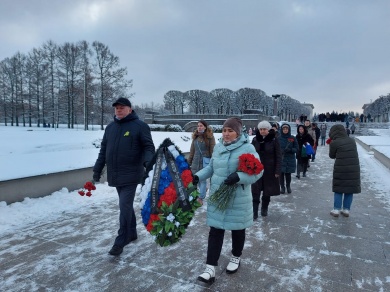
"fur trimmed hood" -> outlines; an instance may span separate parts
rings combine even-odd
[[[276,136],[276,133],[274,129],[270,129],[268,135],[263,138],[264,137],[260,135],[260,131],[256,131],[256,137],[257,141],[262,142],[272,141]]]

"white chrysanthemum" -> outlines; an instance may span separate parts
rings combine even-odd
[[[179,227],[180,226],[180,222],[177,221],[174,223],[176,227]]]
[[[189,198],[189,202],[190,202],[194,199],[193,196],[190,195]]]
[[[175,218],[175,216],[171,213],[170,212],[166,219],[171,222],[173,222]]]
[[[172,232],[170,232],[166,235],[170,237],[172,236]]]

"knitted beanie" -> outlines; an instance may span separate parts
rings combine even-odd
[[[241,134],[242,130],[242,123],[241,119],[240,119],[236,117],[231,117],[233,118],[229,118],[224,122],[223,127],[228,127],[232,129],[239,135]]]
[[[262,121],[258,124],[258,129],[266,129],[270,130],[272,128],[270,123],[267,121],[264,120]]]

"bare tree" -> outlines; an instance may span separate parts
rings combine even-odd
[[[165,109],[169,110],[173,110],[174,115],[175,114],[179,112],[179,108],[182,115],[183,113],[188,104],[188,101],[184,94],[180,91],[174,90],[172,90],[167,92],[164,96],[164,103]]]
[[[195,114],[198,114],[205,113],[207,105],[207,101],[210,94],[206,91],[195,89],[197,90],[190,90],[184,93],[184,95],[187,100],[191,110],[195,112]]]
[[[92,72],[92,68],[89,60],[93,53],[89,46],[89,44],[85,41],[80,42],[80,46],[82,53],[82,57],[83,79],[83,104],[84,114],[83,112],[84,118],[84,130],[89,130],[89,119],[90,113],[90,109],[93,109],[93,98],[91,94],[92,83],[93,79]]]
[[[124,97],[131,97],[127,90],[132,87],[132,80],[126,80],[125,77],[127,74],[127,67],[120,67],[119,57],[115,56],[109,49],[106,45],[95,40],[92,45],[95,51],[96,57],[96,68],[95,72],[99,81],[100,99],[101,112],[100,113],[100,122],[101,128],[103,131],[104,115],[105,103],[114,99],[119,94]]]
[[[43,45],[43,46],[47,67],[47,73],[49,85],[50,103],[50,107],[49,114],[50,112],[51,127],[54,128],[55,126],[56,118],[58,107],[56,107],[56,102],[55,97],[56,99],[55,89],[57,88],[56,83],[56,65],[58,53],[58,47],[51,39]]]
[[[60,75],[63,81],[66,85],[67,103],[67,116],[68,128],[74,128],[75,120],[75,109],[76,97],[77,93],[80,93],[80,87],[78,83],[80,79],[82,72],[81,63],[82,65],[82,53],[80,47],[74,44],[69,43],[65,43],[64,45],[59,47],[58,53],[58,57],[60,70]]]

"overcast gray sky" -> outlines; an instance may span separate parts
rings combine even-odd
[[[352,110],[362,112],[362,105],[390,92],[390,0],[325,0],[321,1],[235,0],[74,0],[0,0],[0,60],[12,56],[18,51],[26,53],[51,39],[58,44],[85,40],[91,43],[96,40],[108,45],[112,52],[120,58],[122,65],[128,68],[129,78],[134,80],[133,92],[137,95],[131,100],[136,104],[155,102],[162,103],[164,94],[170,90],[185,91],[195,89],[210,91],[217,88],[228,88],[234,91],[246,87],[262,89],[268,94],[284,93],[302,102],[312,103],[317,113],[334,110],[339,111]]]

